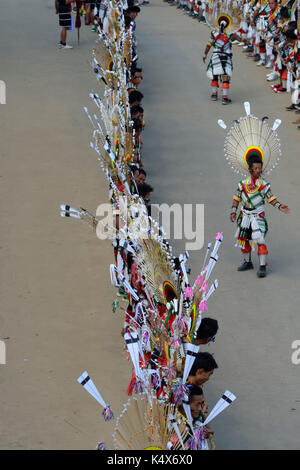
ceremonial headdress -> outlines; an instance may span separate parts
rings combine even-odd
[[[222,13],[222,14],[219,15],[217,19],[217,24],[220,29],[223,24],[224,26],[224,31],[229,28],[232,22],[231,17],[227,14]]]
[[[248,174],[249,164],[254,157],[262,163],[264,172],[268,174],[277,166],[281,155],[280,142],[276,130],[281,123],[281,119],[276,119],[272,127],[267,124],[267,117],[260,119],[250,114],[250,104],[246,101],[244,104],[246,115],[234,121],[233,125],[228,132],[225,139],[224,150],[226,159],[233,170],[236,172],[246,176]],[[224,129],[228,129],[223,121],[219,119],[218,124]]]
[[[235,2],[230,3],[226,1],[221,2],[213,2],[212,8],[209,8],[207,12],[205,12],[206,21],[209,26],[214,29],[220,28],[222,23],[224,23],[224,30],[233,32],[238,26],[241,20],[240,15],[240,10],[237,6]]]

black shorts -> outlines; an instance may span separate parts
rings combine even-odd
[[[71,27],[71,13],[67,12],[69,13],[59,13],[59,25],[62,27]]]

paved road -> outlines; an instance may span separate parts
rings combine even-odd
[[[57,44],[59,36],[58,19],[53,8],[54,0],[42,2],[11,0],[3,6],[0,19],[0,78],[7,83],[7,105],[1,105],[0,153],[1,175],[0,181],[2,230],[1,235],[1,293],[0,338],[6,338],[7,365],[0,365],[0,447],[14,449],[93,449],[99,439],[110,445],[111,424],[103,421],[100,408],[75,380],[86,369],[117,414],[125,396],[125,384],[129,379],[129,371],[123,358],[120,333],[122,325],[121,317],[110,314],[114,291],[110,286],[108,265],[114,261],[110,243],[100,242],[88,227],[74,221],[59,218],[59,206],[63,203],[70,203],[76,207],[80,205],[94,211],[99,203],[107,201],[107,191],[102,173],[94,154],[89,148],[90,126],[82,107],[90,104],[88,93],[98,85],[88,63],[96,35],[82,27],[81,44],[78,48],[75,33],[69,35],[69,40],[74,46],[74,50],[58,50]],[[14,34],[11,29],[11,18],[14,18]]]
[[[144,138],[146,167],[150,168],[150,179],[155,189],[155,202],[205,203],[205,244],[219,231],[224,231],[224,243],[221,253],[221,260],[215,271],[220,287],[211,300],[208,313],[219,320],[220,328],[216,343],[207,349],[214,352],[219,368],[205,389],[210,406],[214,404],[222,392],[228,389],[237,395],[237,401],[214,422],[217,447],[223,449],[300,449],[298,430],[300,415],[300,367],[291,363],[291,342],[300,338],[299,303],[299,281],[300,275],[299,254],[299,135],[291,122],[295,118],[283,110],[288,103],[286,95],[274,96],[264,80],[266,74],[247,59],[235,48],[234,61],[235,67],[232,88],[233,105],[225,107],[218,102],[209,102],[210,87],[201,58],[209,35],[209,29],[160,0],[153,0],[150,7],[143,10],[138,22],[141,62],[144,72],[144,80],[141,89],[144,94],[147,125]],[[268,115],[271,122],[279,116],[283,121],[280,131],[284,156],[278,170],[271,176],[272,190],[282,200],[290,205],[292,212],[288,217],[271,208],[267,209],[270,224],[269,251],[270,275],[265,279],[257,279],[255,272],[237,273],[236,268],[240,262],[240,252],[233,245],[234,226],[228,219],[234,189],[239,179],[231,172],[223,155],[224,133],[215,122],[220,118],[229,123],[244,114],[242,103],[247,100],[251,102],[253,114],[260,116]],[[202,252],[191,252],[191,267],[195,277],[202,265]]]
[[[93,448],[98,440],[111,445],[111,423],[104,424],[98,406],[75,381],[86,368],[117,415],[120,410],[130,373],[122,354],[120,317],[110,314],[114,291],[110,286],[107,265],[113,261],[110,244],[101,244],[85,226],[58,218],[58,206],[64,202],[94,210],[99,203],[107,200],[107,192],[93,153],[89,149],[90,126],[81,110],[88,102],[88,92],[97,85],[87,63],[95,35],[83,29],[81,46],[71,51],[57,51],[58,27],[51,0],[42,2],[10,0],[2,10],[0,21],[0,78],[7,83],[7,105],[0,107],[1,214],[2,218],[1,249],[1,289],[0,338],[6,338],[7,365],[0,367],[1,406],[0,447],[14,449]],[[216,271],[221,286],[210,302],[210,315],[219,319],[221,328],[216,344],[210,347],[220,366],[205,390],[211,407],[227,387],[239,397],[236,403],[214,422],[218,448],[230,449],[279,448],[299,448],[296,425],[299,420],[299,366],[291,365],[291,341],[300,338],[298,316],[299,240],[297,137],[289,115],[282,110],[287,101],[284,96],[273,97],[263,81],[263,74],[238,53],[235,61],[243,65],[235,74],[233,82],[233,105],[226,108],[209,101],[209,86],[200,59],[209,29],[184,16],[159,0],[153,0],[151,6],[143,9],[138,22],[139,50],[145,78],[141,89],[144,93],[147,124],[145,135],[145,163],[154,186],[156,202],[205,203],[205,243],[222,229],[225,237],[221,261]],[[224,135],[216,125],[217,117],[232,120],[243,113],[241,103],[245,99],[250,100],[255,114],[283,118],[281,133],[284,155],[280,169],[272,177],[273,190],[293,211],[289,217],[270,210],[270,276],[259,281],[252,272],[238,277],[235,267],[239,261],[239,252],[232,247],[233,227],[227,219],[236,179],[226,165],[222,153]],[[202,263],[202,252],[191,254],[191,265],[195,276]],[[14,18],[14,35],[6,18]],[[74,33],[69,40],[76,45]]]

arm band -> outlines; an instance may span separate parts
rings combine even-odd
[[[234,206],[232,206],[231,210],[231,214],[236,214],[237,212],[237,210],[238,208]]]
[[[277,201],[274,205],[274,207],[277,207],[280,211],[281,204],[278,202]]]

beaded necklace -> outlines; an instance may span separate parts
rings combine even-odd
[[[248,184],[248,182],[249,178],[246,179],[245,186],[248,193],[253,194],[255,193],[261,188],[263,180],[262,181],[262,177],[260,178],[260,182],[259,186],[257,186],[254,190],[250,190]]]

